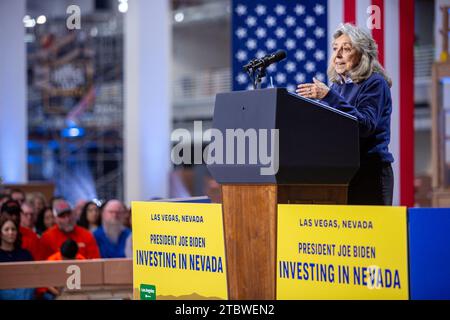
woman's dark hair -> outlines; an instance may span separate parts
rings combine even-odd
[[[11,200],[11,199],[10,195],[6,194],[0,194],[0,201],[3,201],[1,200],[6,199],[4,202]]]
[[[7,215],[16,219],[18,225],[19,223],[20,225],[20,216],[22,209],[21,211],[21,206],[18,201],[12,200],[7,200],[1,207],[1,213],[2,215],[7,214]]]
[[[36,222],[36,232],[40,235],[46,231],[47,229],[44,222],[45,218],[45,213],[47,210],[51,210],[52,212],[52,207],[46,206],[48,207],[44,207],[38,214]]]
[[[83,207],[81,212],[80,217],[77,224],[82,227],[89,230],[89,222],[87,219],[87,213],[88,207],[92,204],[94,204],[98,209],[98,207],[96,203],[92,201],[88,201]],[[99,213],[97,221],[97,226],[100,226],[101,224],[101,216]]]
[[[17,235],[16,239],[14,243],[14,249],[22,248],[21,247],[22,243],[22,239],[18,224],[14,219],[12,216],[7,215],[3,214],[4,215],[0,215],[0,232],[6,222],[11,221],[15,226],[17,231]],[[0,236],[0,246],[2,241]]]

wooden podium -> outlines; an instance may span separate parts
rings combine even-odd
[[[232,150],[224,150],[224,160],[228,152],[233,152],[234,161],[208,164],[208,169],[217,182],[222,185],[222,199],[228,291],[228,299],[276,299],[277,221],[277,204],[347,204],[347,185],[359,167],[359,132],[356,118],[325,105],[289,93],[284,89],[264,89],[217,94],[212,128],[219,130],[226,138],[227,131],[241,129],[245,132],[278,129],[278,143],[272,145],[270,139],[264,142],[258,141],[258,148],[265,146],[268,155],[278,151],[278,170],[270,175],[261,175],[261,169],[268,166],[260,160],[251,165],[250,157],[252,138],[249,134],[243,144],[235,143]],[[244,163],[238,159],[237,153],[246,150]]]

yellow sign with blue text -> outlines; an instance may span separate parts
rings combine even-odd
[[[277,299],[408,299],[408,272],[406,207],[351,206],[311,205],[280,205],[278,210],[277,267]]]
[[[161,299],[227,299],[226,264],[225,259],[222,214],[221,204],[170,203],[158,202],[132,202],[133,242],[133,277],[134,299],[148,300]]]

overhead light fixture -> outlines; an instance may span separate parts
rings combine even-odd
[[[175,14],[174,18],[176,22],[182,22],[184,19],[184,14],[183,12],[179,12]]]
[[[29,15],[25,15],[23,19],[24,26],[27,28],[31,28],[35,26],[36,24],[36,23],[35,19],[32,19]]]
[[[68,127],[63,129],[61,132],[61,136],[65,138],[75,138],[82,137],[85,135],[85,131],[84,128],[77,127],[75,126],[71,126],[73,127]]]
[[[46,23],[47,20],[45,15],[40,15],[36,20],[37,24],[42,24]]]
[[[126,13],[128,10],[128,0],[118,0],[119,2],[118,8],[119,12],[124,13]]]

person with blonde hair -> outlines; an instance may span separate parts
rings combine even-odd
[[[41,192],[33,192],[26,195],[26,202],[27,202],[32,205],[33,208],[36,213],[38,213],[42,210],[47,206],[47,201],[43,193]]]
[[[390,140],[390,125],[392,109],[392,104],[390,88],[393,84],[378,60],[378,50],[376,42],[368,32],[351,24],[346,23],[339,26],[333,36],[332,53],[327,74],[331,85],[330,87],[314,78],[312,83],[299,84],[296,92],[303,97],[320,100],[332,107],[352,115],[357,118],[359,125],[360,149],[360,168],[349,184],[348,199],[348,204],[369,205],[392,205],[394,178],[391,164],[394,159],[388,148]]]

